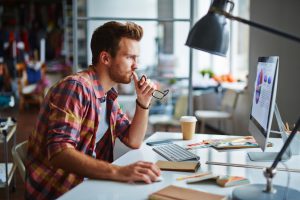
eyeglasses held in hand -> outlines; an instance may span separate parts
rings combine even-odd
[[[155,90],[152,94],[153,97],[159,100],[161,100],[169,93],[169,89],[163,91],[157,90]],[[140,80],[141,82],[144,78],[144,81],[147,81],[147,77],[144,75],[143,74]]]

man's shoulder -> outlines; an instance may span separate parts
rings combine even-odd
[[[92,80],[88,69],[83,71],[82,71],[75,74],[70,75],[66,77],[59,82],[59,85],[63,84],[74,83],[78,84],[85,88],[92,88]]]

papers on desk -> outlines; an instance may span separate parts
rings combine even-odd
[[[195,149],[203,148],[212,147],[218,150],[236,149],[249,148],[258,148],[259,146],[256,142],[254,138],[251,136],[245,136],[241,137],[233,138],[217,139],[214,139],[204,140],[197,143],[189,144],[185,147],[190,150]],[[268,147],[272,146],[272,143],[268,143]]]
[[[188,144],[186,147],[186,149],[191,150],[195,149],[206,148],[211,146],[212,145],[204,142],[200,142],[196,143]]]

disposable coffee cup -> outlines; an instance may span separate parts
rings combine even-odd
[[[182,134],[183,132],[183,140],[190,140],[192,139],[195,132],[196,123],[197,121],[196,117],[192,116],[182,116],[180,119]]]

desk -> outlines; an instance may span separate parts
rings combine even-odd
[[[216,185],[207,183],[191,184],[186,184],[185,181],[176,181],[176,178],[186,175],[190,175],[192,173],[184,172],[178,172],[162,171],[163,181],[151,184],[135,183],[133,184],[109,181],[95,180],[87,180],[77,186],[59,198],[61,200],[68,200],[85,199],[89,200],[105,199],[110,200],[125,199],[136,200],[147,199],[148,195],[165,187],[171,184],[183,187],[224,195],[230,195],[234,187],[228,188],[222,188]],[[213,173],[243,176],[247,177],[251,183],[265,183],[265,179],[263,175],[262,170],[258,169],[231,167],[212,165],[206,165],[205,162],[209,160],[212,161],[224,161],[239,162],[241,163],[249,161],[245,151],[235,150],[237,151],[223,152],[219,152],[211,148],[192,150],[200,156],[201,166],[198,171],[212,171]],[[140,149],[130,151],[113,162],[113,164],[120,165],[126,165],[141,160],[155,162],[158,160],[165,160],[144,143]],[[150,137],[145,141],[151,141],[167,139],[172,139],[179,144],[190,143],[201,140],[206,139],[220,138],[229,136],[198,134],[190,141],[181,141],[182,136],[178,133],[162,132],[157,132]],[[287,182],[287,172],[279,171],[274,179],[274,184],[283,185],[284,187]],[[300,183],[300,173],[291,172],[290,187],[298,190]],[[300,156],[295,156],[290,160],[285,163],[291,168],[299,168]],[[275,146],[269,149],[273,150],[280,149],[281,139],[271,139]],[[258,163],[267,166],[271,165],[271,163]],[[251,149],[251,151],[259,151],[259,149]]]

